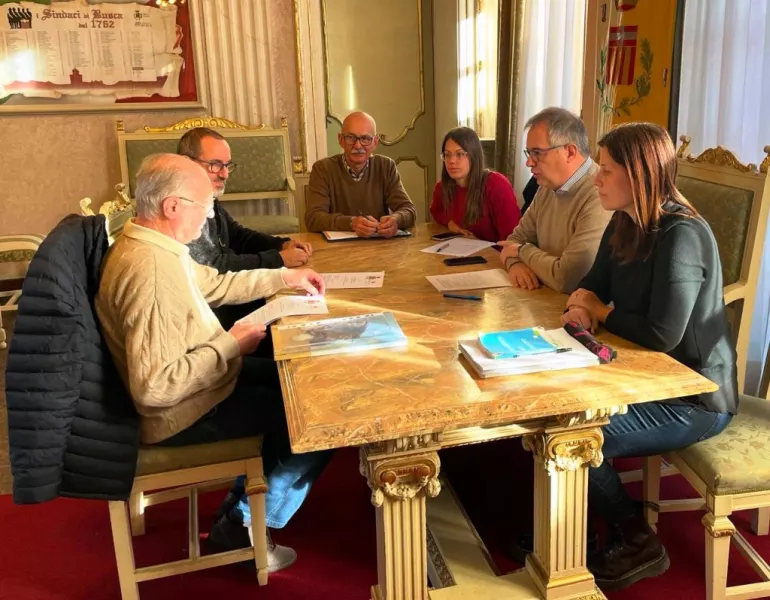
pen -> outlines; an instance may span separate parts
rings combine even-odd
[[[448,246],[449,246],[449,243],[445,243],[437,248],[435,252],[439,253]]]
[[[465,295],[449,293],[445,293],[442,295],[446,298],[461,299],[467,300],[482,301],[482,297],[471,295]]]

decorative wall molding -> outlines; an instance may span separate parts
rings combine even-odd
[[[297,65],[297,86],[299,98],[300,120],[300,133],[302,152],[303,169],[309,172],[314,162],[328,155],[326,143],[324,59],[321,0],[293,0],[295,24],[295,42]]]

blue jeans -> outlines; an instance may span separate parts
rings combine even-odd
[[[162,442],[161,445],[178,446],[202,444],[259,435],[263,435],[262,457],[268,488],[266,496],[266,514],[268,527],[282,528],[297,511],[306,498],[315,479],[320,475],[332,456],[332,450],[294,455],[291,451],[289,437],[276,365],[274,360],[255,356],[246,356],[243,360],[243,368],[231,395],[187,429]],[[243,496],[245,477],[241,476],[236,483]]]
[[[680,449],[718,434],[728,425],[732,417],[729,413],[715,413],[690,403],[669,403],[663,401],[631,405],[627,414],[611,417],[609,424],[603,428],[604,440],[603,453],[605,459],[628,457],[646,457]],[[589,505],[593,511],[611,521],[621,521],[633,516],[638,510],[638,504],[631,500],[614,468],[606,460],[598,467],[589,469]]]

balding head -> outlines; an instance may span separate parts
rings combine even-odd
[[[341,132],[338,136],[338,140],[343,152],[347,164],[355,170],[360,172],[365,166],[369,158],[377,147],[379,139],[376,133],[376,123],[370,115],[364,112],[352,112],[344,119]]]
[[[137,207],[137,215],[146,219],[157,219],[161,213],[161,205],[164,199],[170,196],[186,196],[193,187],[208,187],[210,193],[211,186],[205,173],[201,167],[187,157],[174,154],[153,154],[144,159],[137,173],[135,194]]]
[[[352,130],[366,132],[373,137],[376,133],[376,122],[372,116],[365,112],[357,111],[349,114],[344,120],[342,124],[342,129],[343,133]]]
[[[153,154],[144,159],[137,173],[135,194],[136,198],[137,220],[148,226],[164,231],[170,231],[170,236],[185,244],[198,237],[207,216],[213,209],[213,192],[210,180],[202,167],[185,156],[173,154]]]

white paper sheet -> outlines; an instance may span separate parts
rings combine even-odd
[[[480,240],[465,238],[454,238],[425,248],[420,251],[427,253],[441,254],[445,256],[466,257],[486,248],[491,247],[495,243]]]
[[[508,276],[502,269],[491,269],[485,270],[443,275],[426,276],[429,282],[441,292],[502,287],[511,287],[512,285]]]
[[[251,313],[238,322],[257,323],[262,323],[268,325],[281,318],[286,316],[305,315],[328,314],[328,310],[324,296],[281,296]]]
[[[382,288],[384,280],[384,271],[378,272],[342,273],[331,273],[321,274],[325,283],[326,289],[343,289],[366,288]]]

